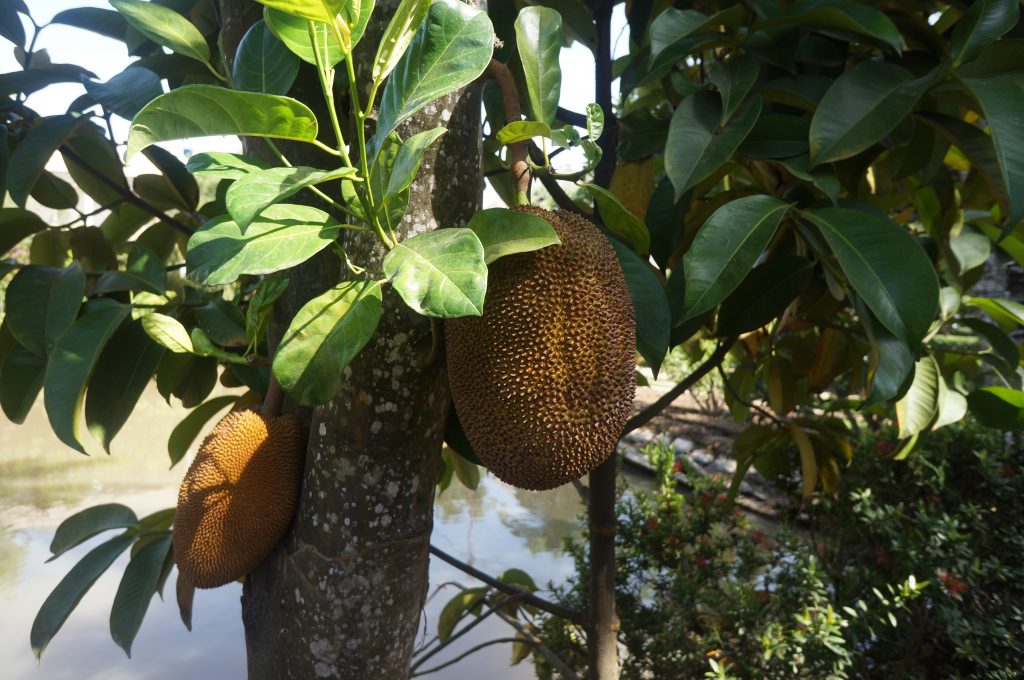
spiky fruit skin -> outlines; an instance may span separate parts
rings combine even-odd
[[[199,588],[217,587],[238,579],[251,571],[265,559],[287,530],[297,506],[305,455],[305,437],[301,421],[290,415],[267,418],[252,410],[231,412],[219,422],[203,442],[180,487],[173,532],[174,555],[179,571]]]
[[[484,315],[449,320],[446,324],[446,350],[451,390],[462,426],[478,457],[499,479],[522,489],[551,489],[581,477],[609,457],[630,414],[635,390],[635,313],[622,270],[610,244],[592,223],[572,213],[520,208],[550,222],[563,243],[536,251],[506,256],[490,265]]]

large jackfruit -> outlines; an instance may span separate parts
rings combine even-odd
[[[635,330],[634,310],[622,270],[608,241],[590,221],[572,213],[520,208],[549,221],[563,243],[537,251],[506,256],[490,265],[484,316],[452,319],[446,323],[448,374],[457,412],[473,450],[498,478],[522,489],[551,489],[582,476],[609,457],[630,414],[635,390]]]
[[[220,587],[247,574],[265,559],[284,534],[296,510],[305,458],[305,438],[302,423],[292,415],[267,418],[252,410],[231,412],[219,422],[203,442],[180,487],[173,532],[174,555],[179,571],[198,588]]]

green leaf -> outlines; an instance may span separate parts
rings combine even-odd
[[[465,487],[474,491],[478,488],[480,480],[480,468],[453,450],[445,449],[443,453],[453,470],[455,475]]]
[[[317,65],[315,52],[309,33],[309,21],[270,7],[264,7],[264,21],[274,35],[294,54],[307,63]],[[313,26],[316,35],[317,43],[324,55],[323,60],[326,66],[333,67],[344,60],[344,54],[337,42],[330,28],[325,23],[315,22]]]
[[[80,442],[80,431],[79,418],[86,387],[100,354],[113,334],[128,314],[130,308],[107,299],[100,299],[85,304],[82,315],[67,332],[62,335],[51,354],[46,370],[44,381],[44,402],[51,426],[60,440],[75,450],[86,453]]]
[[[699,91],[688,97],[678,106],[671,120],[665,150],[665,163],[666,173],[675,188],[675,196],[677,200],[690,188],[716,171],[730,158],[752,129],[761,112],[761,102],[758,97],[731,118],[726,125],[721,126],[722,110],[720,97],[713,92]]]
[[[559,59],[562,43],[562,22],[560,14],[555,10],[540,6],[526,6],[520,11],[515,23],[516,41],[525,79],[527,103],[531,119],[554,125],[561,89],[561,73]]]
[[[7,188],[13,201],[19,206],[24,208],[29,195],[33,190],[43,171],[46,164],[60,145],[64,143],[81,120],[70,116],[53,116],[41,120],[35,124],[10,155],[7,179]]]
[[[210,220],[190,237],[186,255],[189,277],[204,285],[211,286],[231,283],[244,274],[267,274],[292,267],[305,261],[336,240],[340,225],[324,211],[307,206],[288,204],[276,204],[266,209],[243,233],[238,224],[226,216]]]
[[[605,118],[604,113],[600,105],[595,103],[587,104],[586,110],[587,122],[587,130],[589,139],[596,143],[603,134],[605,123]]]
[[[418,235],[400,243],[388,253],[383,262],[385,275],[409,307],[421,315],[445,318],[482,315],[487,283],[487,267],[485,263],[483,246],[474,232],[466,228],[439,229]]]
[[[79,66],[68,64],[53,64],[25,70],[18,70],[10,73],[0,74],[0,97],[7,97],[16,93],[30,94],[50,85],[58,83],[79,83],[82,76],[96,78],[95,74]]]
[[[1003,180],[1009,197],[1010,207],[1005,233],[1014,228],[1024,217],[1024,118],[1019,114],[1024,108],[1024,87],[1014,81],[1011,76],[987,78],[965,78],[961,80],[977,101],[988,124]]]
[[[759,67],[757,59],[746,54],[735,57],[725,64],[714,63],[709,72],[709,79],[720,92],[723,104],[721,122],[725,123],[733,116],[755,84],[759,74]]]
[[[195,175],[213,177],[219,179],[226,179],[237,180],[251,173],[267,169],[271,166],[261,161],[238,154],[221,152],[206,152],[197,154],[189,158],[186,168]]]
[[[299,403],[307,405],[323,404],[333,398],[341,387],[344,369],[372,337],[380,318],[382,301],[381,281],[347,281],[314,298],[299,310],[284,335],[273,362],[274,374],[285,391]]]
[[[385,200],[396,197],[410,187],[418,172],[425,153],[429,146],[446,132],[445,128],[439,127],[415,134],[403,142],[399,148],[389,175],[384,193]]]
[[[812,119],[810,129],[810,162],[812,166],[853,156],[874,144],[891,132],[912,111],[920,97],[935,81],[931,74],[915,79],[911,73],[902,67],[880,61],[863,61],[839,76],[823,97]]]
[[[290,98],[260,93],[239,92],[208,85],[192,85],[179,88],[158,97],[145,106],[133,120],[129,134],[126,156],[129,160],[139,151],[151,144],[166,141],[220,135],[271,137],[311,143],[317,139],[318,125],[313,112],[299,101]]]
[[[114,598],[110,616],[110,630],[113,640],[124,649],[130,659],[131,647],[144,618],[150,602],[156,592],[166,557],[172,546],[172,537],[168,535],[149,541],[132,557],[124,573]]]
[[[299,71],[299,59],[282,41],[277,38],[264,21],[258,21],[247,32],[239,45],[233,66],[233,84],[236,89],[284,96],[291,88]]]
[[[899,395],[904,388],[914,368],[914,356],[907,344],[889,333],[868,310],[861,312],[861,319],[871,345],[868,369],[870,380],[870,390],[863,406],[867,407],[877,403],[885,402]]]
[[[110,503],[93,506],[82,510],[67,518],[57,527],[50,545],[51,557],[46,561],[51,561],[96,535],[112,529],[126,529],[134,526],[139,522],[135,512],[126,506],[118,503]]]
[[[102,273],[91,292],[96,295],[120,291],[142,291],[160,295],[166,292],[166,273],[163,260],[147,247],[139,243],[134,243],[131,247],[130,254],[124,271],[114,271]]]
[[[927,430],[938,414],[939,384],[942,380],[937,362],[932,356],[926,355],[916,362],[913,380],[908,391],[896,404],[896,414],[899,427],[899,438],[906,438]]]
[[[241,310],[236,304],[227,301],[222,298],[214,298],[211,302],[195,309],[195,314],[199,326],[212,341],[223,347],[246,347],[245,318]]]
[[[243,233],[266,208],[294,195],[302,189],[322,183],[352,176],[356,172],[354,168],[346,167],[326,172],[315,168],[301,167],[277,167],[264,170],[255,170],[241,177],[232,184],[226,193],[225,202],[229,213]]]
[[[642,220],[635,216],[609,191],[595,184],[589,183],[578,184],[588,191],[594,199],[602,220],[608,229],[629,241],[638,255],[643,255],[649,252],[651,243],[650,236],[646,225]]]
[[[648,263],[635,254],[628,246],[611,238],[609,241],[615,251],[623,271],[633,304],[636,327],[637,349],[656,377],[668,349],[671,332],[671,313],[664,289]]]
[[[372,83],[379,85],[390,74],[404,54],[426,16],[431,4],[430,0],[402,0],[396,9],[379,43],[371,72]]]
[[[91,7],[73,7],[55,14],[50,23],[72,26],[86,30],[120,41],[124,41],[127,24],[121,15],[113,10]]]
[[[802,292],[811,278],[814,268],[814,262],[791,254],[771,259],[753,269],[729,297],[722,304],[717,321],[717,334],[721,336],[740,335],[760,328],[781,314]]]
[[[169,48],[171,51],[204,63],[209,63],[210,51],[205,39],[198,29],[187,19],[176,11],[156,3],[143,0],[110,0],[110,4],[122,15],[129,25],[157,44]]]
[[[29,414],[43,386],[46,359],[20,345],[16,345],[5,358],[0,369],[0,407],[9,420],[17,425],[23,423]]]
[[[51,353],[56,343],[65,332],[70,328],[76,319],[81,308],[86,289],[86,275],[79,261],[74,261],[60,273],[51,290],[49,303],[45,309],[45,347],[47,354]],[[42,309],[36,312],[41,313]]]
[[[488,15],[457,0],[438,0],[430,6],[426,19],[420,27],[388,80],[381,98],[377,129],[374,139],[374,149],[379,149],[384,139],[402,122],[428,103],[468,84],[480,76],[490,61],[493,49],[494,34]]]
[[[519,142],[529,140],[535,137],[542,137],[551,138],[552,134],[552,130],[548,124],[534,121],[514,121],[507,124],[498,131],[495,136],[498,142],[505,145],[510,145]]]
[[[972,414],[982,425],[1005,430],[1017,430],[1024,426],[1024,391],[1017,390],[1001,387],[987,387],[975,391],[967,396],[968,405]]]
[[[917,348],[938,312],[938,281],[930,260],[918,242],[904,228],[877,214],[846,208],[821,208],[801,213],[819,228],[854,289],[886,328],[912,349]]]
[[[38,215],[25,209],[17,208],[0,208],[0,253],[5,253],[28,237],[47,228],[47,226]],[[1,190],[4,185],[0,185]]]
[[[696,317],[716,307],[743,281],[773,237],[789,207],[786,203],[767,195],[755,195],[737,199],[722,206],[712,214],[698,232],[683,259],[683,268],[686,278],[686,293],[682,321]]]
[[[171,468],[183,458],[194,441],[206,424],[219,413],[236,402],[238,397],[234,395],[225,395],[227,396],[216,397],[199,405],[177,424],[170,434],[167,445]]]
[[[950,52],[954,65],[976,58],[984,48],[1012,29],[1019,20],[1019,0],[977,0],[970,5],[968,10],[955,26],[950,41]]]
[[[5,299],[6,304],[5,315],[6,324],[11,333],[19,343],[40,357],[47,357],[46,336],[46,328],[47,310],[53,289],[63,270],[47,267],[32,265],[20,270],[8,284]]]
[[[0,4],[0,36],[10,41],[18,48],[24,49],[26,42],[26,35],[15,5],[16,4],[5,1]]]
[[[127,421],[154,374],[165,352],[164,347],[150,340],[141,322],[136,320],[122,325],[112,336],[101,354],[94,373],[98,378],[90,382],[86,397],[85,416],[90,433],[103,444],[105,450],[109,453],[112,440]]]
[[[940,377],[938,383],[938,415],[932,426],[932,430],[936,430],[942,427],[958,422],[964,418],[968,409],[968,402],[964,395],[948,386],[945,380]]]
[[[1016,301],[1004,298],[983,298],[971,297],[966,301],[980,309],[990,316],[1004,330],[1008,332],[1013,330],[1017,326],[1024,326],[1024,305]]]
[[[83,557],[67,574],[45,600],[33,622],[30,636],[33,653],[38,660],[53,637],[60,629],[70,614],[95,582],[110,566],[136,539],[131,536],[121,535],[99,545]]]
[[[679,10],[671,7],[658,15],[650,25],[651,48],[650,72],[657,73],[662,68],[684,56],[690,47],[702,39],[697,34],[711,34],[718,33],[718,27],[735,28],[744,21],[747,13],[744,7],[732,6],[709,17],[695,10]]]
[[[466,227],[475,233],[483,246],[484,260],[488,265],[500,258],[511,254],[535,251],[551,245],[561,245],[560,240],[550,223],[541,217],[527,213],[501,208],[492,208],[476,212]]]
[[[967,318],[957,320],[982,337],[990,346],[992,353],[991,358],[1005,379],[1009,381],[1014,377],[1021,359],[1017,346],[1008,334],[998,327],[979,319]]]
[[[467,613],[470,610],[484,599],[484,588],[473,588],[460,591],[443,608],[438,620],[438,639],[443,641],[449,638],[457,625]]]
[[[778,26],[795,26],[817,30],[827,35],[849,40],[851,34],[865,37],[889,46],[898,53],[902,50],[903,40],[897,27],[885,14],[866,4],[841,0],[799,0],[773,16],[754,25],[755,30],[763,27]]]
[[[188,332],[178,320],[172,317],[154,312],[146,315],[140,319],[141,327],[150,338],[159,345],[177,354],[186,353],[193,353],[194,349]]]
[[[334,21],[335,17],[344,10],[346,4],[352,4],[353,0],[258,0],[261,4],[304,19],[330,24]],[[353,3],[358,5],[358,0]]]
[[[245,322],[246,330],[246,336],[250,343],[255,343],[264,331],[268,322],[275,302],[285,291],[289,284],[289,279],[283,276],[270,276],[262,279],[254,290],[247,309]]]
[[[83,79],[83,83],[90,96],[106,110],[126,119],[130,120],[150,101],[164,93],[160,77],[151,70],[136,66],[130,66],[104,83]]]

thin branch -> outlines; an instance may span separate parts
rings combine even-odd
[[[560,106],[556,109],[556,117],[568,124],[585,129],[587,128],[587,119],[586,115],[566,109]]]
[[[589,489],[581,480],[577,479],[572,481],[572,484],[580,497],[581,501],[586,508],[589,504]]]
[[[523,642],[530,645],[530,641],[526,639],[514,638],[509,637],[495,639],[479,644],[473,647],[457,657],[440,665],[434,667],[420,672],[412,673],[409,677],[418,677],[434,673],[453,665],[466,658],[476,652],[490,646],[498,644]]]
[[[537,637],[518,621],[513,618],[508,616],[501,612],[498,612],[498,616],[516,630],[523,637],[522,641],[533,645],[540,654],[558,671],[568,680],[578,680],[578,675],[571,669],[567,663],[556,654]]]
[[[504,583],[489,575],[457,559],[431,544],[429,549],[432,554],[467,574],[504,593],[521,597],[521,603],[533,606],[560,618],[568,620],[574,623],[582,623],[583,619],[580,613],[541,598],[517,586]]]
[[[547,172],[540,172],[538,177],[544,187],[550,194],[560,208],[579,214],[585,217],[589,217],[567,194],[555,178],[550,176]],[[544,160],[543,153],[531,140],[528,144],[530,159],[535,165],[544,166]]]
[[[757,412],[768,419],[776,423],[783,423],[784,421],[763,408],[743,399],[735,390],[729,381],[721,365],[715,367],[723,382],[724,387],[734,400],[750,409]]]
[[[194,229],[174,218],[137,196],[126,186],[111,179],[95,168],[65,145],[60,147],[61,153],[98,180],[121,195],[125,201],[132,204],[185,234],[190,236],[194,233]]]
[[[508,66],[493,58],[484,72],[484,77],[493,78],[501,88],[506,120],[506,124],[521,121],[521,115],[518,93],[513,75]],[[509,145],[509,155],[511,163],[510,174],[517,197],[517,202],[521,205],[529,205],[531,172],[526,159],[526,141]]]
[[[469,632],[488,617],[496,612],[511,601],[519,599],[519,595],[516,595],[490,606],[488,610],[478,616],[472,621],[457,632],[451,635],[434,649],[430,651],[413,663],[410,670],[414,672],[429,659],[434,656]],[[422,651],[426,651],[425,647]]]
[[[689,375],[652,404],[645,408],[627,422],[622,434],[624,435],[637,429],[651,421],[680,396],[695,385],[723,361],[736,340],[735,336],[720,340],[717,347],[710,357]]]

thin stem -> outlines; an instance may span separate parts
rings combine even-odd
[[[563,659],[558,656],[537,637],[521,623],[515,619],[506,615],[499,611],[498,616],[512,627],[524,638],[522,641],[533,645],[540,654],[550,663],[553,668],[557,670],[568,680],[578,680],[578,676]]]
[[[500,638],[484,642],[473,647],[457,657],[444,663],[429,669],[420,672],[412,673],[409,677],[418,677],[434,673],[453,665],[473,654],[487,647],[498,644],[522,642],[531,644],[530,640],[517,638],[507,637],[509,638]]]
[[[336,201],[316,186],[306,187],[333,208],[355,219],[360,219],[360,216],[355,213],[346,206]],[[265,140],[268,146],[281,163],[287,167],[293,167],[292,163],[285,156],[271,139],[267,138]],[[347,228],[359,231],[369,231],[369,228],[358,227],[354,225],[343,225],[343,228]]]
[[[284,398],[284,393],[272,370],[270,375],[268,388],[263,400],[261,408],[261,415],[265,418],[271,418],[280,415],[282,405]]]
[[[736,401],[749,409],[757,412],[766,418],[776,423],[782,424],[784,421],[763,408],[743,399],[735,390],[729,381],[721,365],[717,365],[716,369],[722,379],[724,388],[732,397]]]
[[[493,78],[498,84],[501,90],[507,124],[521,120],[521,113],[518,94],[514,78],[508,66],[493,58],[484,72],[485,77]],[[509,146],[510,170],[510,175],[516,194],[517,205],[530,205],[530,186],[531,174],[529,165],[526,160],[527,154],[527,141],[522,141]]]
[[[222,82],[227,83],[229,82],[228,78],[217,71],[215,67],[207,61],[203,60],[202,62],[213,75]]]
[[[689,375],[652,404],[645,408],[627,422],[622,434],[624,435],[637,429],[646,424],[659,414],[681,395],[695,385],[716,367],[722,363],[735,341],[735,336],[721,340],[711,356]]]
[[[414,672],[428,660],[468,633],[488,617],[498,611],[499,608],[507,605],[513,600],[518,598],[518,596],[513,596],[492,605],[485,611],[464,627],[441,642],[432,650],[428,652],[424,649],[425,654],[419,659],[413,663],[410,670]]]
[[[338,145],[338,149],[347,166],[352,167],[348,154],[334,100],[332,84],[329,77],[326,64],[320,52],[320,46],[318,42],[314,22],[309,21],[309,34],[313,47],[318,76],[324,96],[332,126]]]
[[[360,170],[365,181],[361,192],[357,186],[357,192],[364,204],[364,210],[380,240],[390,249],[394,248],[396,241],[383,231],[376,209],[370,179],[370,173],[365,134],[365,118],[361,109],[357,86],[356,76],[351,57],[345,60],[350,92],[351,105],[354,112],[359,153]]]
[[[560,618],[568,620],[574,623],[582,623],[582,618],[580,613],[543,599],[517,586],[504,583],[489,575],[457,559],[431,544],[429,548],[430,553],[467,574],[504,593],[522,597],[523,604],[531,605]]]

